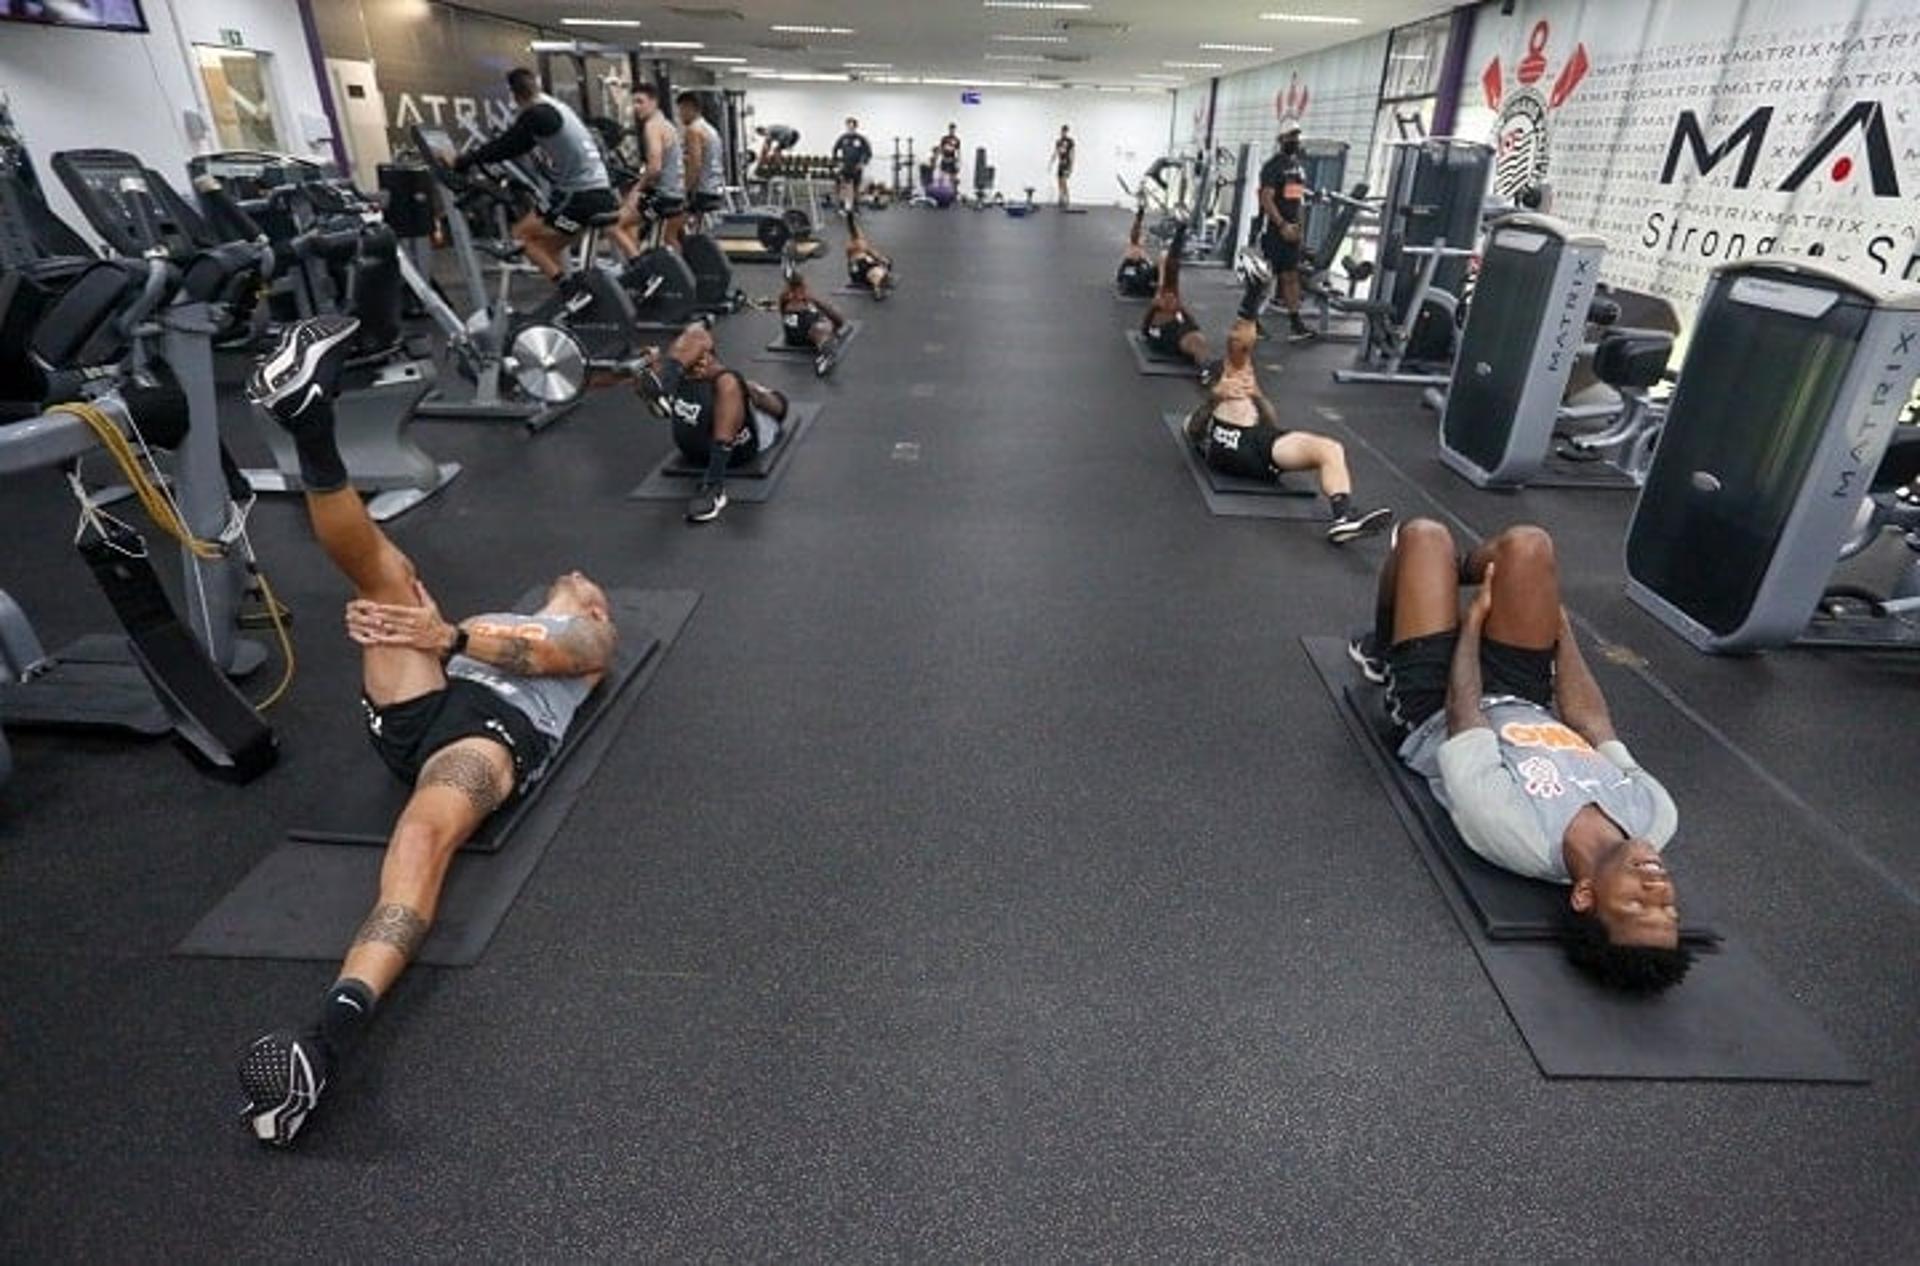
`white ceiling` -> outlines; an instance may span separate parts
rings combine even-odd
[[[749,66],[781,72],[839,73],[861,77],[906,76],[1021,83],[1032,80],[1086,86],[1164,87],[1198,81],[1347,41],[1445,11],[1449,0],[1088,0],[1084,11],[987,9],[980,0],[677,0],[671,3],[625,0],[464,0],[470,6],[557,28],[566,17],[639,20],[634,28],[572,27],[566,32],[583,41],[614,43],[696,40],[707,46],[697,52],[660,53],[663,57],[704,56],[745,57]],[[1357,24],[1267,21],[1263,11],[1356,18]],[[769,29],[776,24],[853,28],[854,34],[781,33]],[[1273,52],[1228,52],[1200,49],[1201,42],[1267,46]],[[1064,37],[1065,42],[1011,42],[992,39],[995,34]],[[1168,62],[1218,63],[1220,68],[1167,66]],[[885,63],[885,69],[848,69],[848,63]],[[1045,57],[1044,61],[1001,60],[1008,57]]]

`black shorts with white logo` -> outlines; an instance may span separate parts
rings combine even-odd
[[[1180,346],[1182,340],[1190,334],[1198,332],[1199,326],[1183,313],[1160,324],[1149,325],[1145,332],[1146,343],[1162,356],[1173,357],[1184,355]]]
[[[526,789],[544,771],[554,745],[520,709],[514,707],[493,690],[476,682],[454,677],[440,690],[379,708],[363,696],[362,703],[370,738],[377,753],[398,778],[412,784],[431,757],[453,743],[470,738],[490,739],[509,751],[513,764],[515,792]]]
[[[1266,480],[1277,479],[1280,473],[1271,460],[1272,444],[1284,436],[1285,432],[1263,421],[1248,427],[1236,427],[1213,419],[1208,426],[1205,459],[1209,467],[1223,474],[1241,478]]]
[[[591,218],[618,211],[619,200],[611,189],[605,187],[571,192],[557,192],[541,214],[544,222],[561,233],[576,234],[583,231]]]

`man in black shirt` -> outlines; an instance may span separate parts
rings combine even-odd
[[[837,190],[844,211],[856,208],[863,183],[864,169],[872,159],[872,148],[867,139],[859,132],[857,118],[847,117],[845,131],[835,142],[832,155],[838,171]]]
[[[937,143],[936,150],[938,171],[951,178],[951,183],[957,188],[960,169],[960,160],[962,149],[962,143],[957,133],[957,124],[950,123],[946,133]]]
[[[1070,134],[1068,125],[1062,125],[1059,135],[1054,144],[1052,161],[1055,171],[1058,194],[1058,205],[1064,209],[1070,205],[1069,182],[1074,166],[1076,143]]]
[[[1289,315],[1290,337],[1295,343],[1313,338],[1315,333],[1303,322],[1299,314],[1301,287],[1299,269],[1304,222],[1304,204],[1308,191],[1306,174],[1300,158],[1300,126],[1288,119],[1281,126],[1278,151],[1262,165],[1258,195],[1263,225],[1260,242],[1262,251],[1276,279],[1280,301]]]

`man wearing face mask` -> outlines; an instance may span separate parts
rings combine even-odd
[[[1276,280],[1279,300],[1289,316],[1290,340],[1300,343],[1316,336],[1299,315],[1301,285],[1298,271],[1304,225],[1304,204],[1308,189],[1306,174],[1301,159],[1300,126],[1289,118],[1281,123],[1278,151],[1262,165],[1258,196],[1263,225],[1260,246]]]

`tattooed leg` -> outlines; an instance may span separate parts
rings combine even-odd
[[[489,739],[466,739],[440,750],[424,766],[414,792],[395,825],[382,866],[378,902],[346,955],[340,975],[364,981],[376,996],[383,995],[418,950],[433,922],[447,868],[456,852],[510,793],[513,785],[511,760],[505,748]]]

